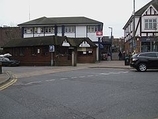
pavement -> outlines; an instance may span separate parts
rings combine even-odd
[[[25,73],[27,72],[21,73],[19,73],[15,74],[18,77],[16,78],[20,78],[28,76],[32,76],[46,74],[60,72],[65,71],[69,71],[81,69],[90,68],[115,68],[128,69],[132,68],[128,65],[125,65],[125,64],[124,60],[119,60],[115,61],[101,61],[94,63],[86,63],[82,64],[78,63],[77,66],[54,66],[50,67],[54,69],[53,70],[49,69],[41,70],[36,71],[38,70],[34,71],[36,72],[31,72]],[[2,86],[9,81],[10,81],[14,74],[11,73],[10,71],[3,71],[3,66],[2,68],[2,73],[0,75],[0,87]]]

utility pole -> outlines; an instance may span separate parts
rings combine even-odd
[[[29,21],[30,19],[30,8],[31,10],[30,5],[30,0],[29,1]]]

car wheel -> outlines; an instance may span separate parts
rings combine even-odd
[[[138,67],[138,71],[145,72],[147,69],[147,67],[145,63],[140,63]]]

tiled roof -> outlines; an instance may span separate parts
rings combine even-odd
[[[32,25],[30,26],[35,25],[59,25],[74,24],[103,24],[103,23],[86,17],[53,17],[49,18],[45,17],[43,17],[30,21],[17,25],[20,26],[27,26]]]
[[[141,16],[150,5],[153,5],[156,10],[158,11],[158,0],[153,0],[151,1],[144,6],[140,9],[137,11],[136,11],[135,15],[137,16]]]
[[[39,37],[25,38],[11,40],[3,46],[2,46],[3,48],[12,47],[21,47],[36,46],[41,46],[56,45],[61,46],[64,40],[68,40],[66,41],[69,42],[71,46],[76,47],[78,47],[83,41],[87,41],[87,43],[89,43],[91,47],[96,47],[96,45],[88,38],[69,38],[65,36],[64,37],[58,36],[47,36],[43,37]]]
[[[150,5],[153,5],[156,10],[158,11],[158,0],[151,0],[150,2],[145,5],[137,11],[135,12],[135,16],[141,16]],[[123,29],[127,27],[125,26],[129,26],[127,25],[132,21],[133,17],[133,15],[132,15],[127,22],[123,28]]]

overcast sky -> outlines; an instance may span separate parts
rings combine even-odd
[[[11,26],[15,26],[18,24],[31,20],[45,16],[46,17],[63,17],[80,16],[84,16],[104,23],[104,30],[103,35],[108,36],[110,35],[110,31],[112,31],[107,27],[112,27],[113,29],[113,34],[115,38],[119,38],[123,37],[123,27],[129,18],[132,14],[133,10],[133,0],[0,0],[0,26],[7,25]],[[142,7],[146,4],[152,0],[135,0],[136,2],[135,6],[136,10],[136,11]]]

